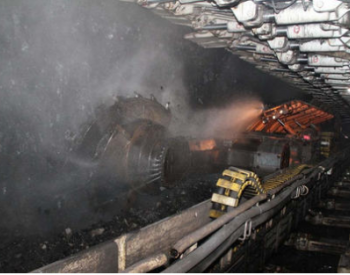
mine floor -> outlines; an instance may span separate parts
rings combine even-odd
[[[192,206],[209,198],[212,192],[219,174],[192,176],[178,183],[176,188],[164,190],[157,196],[138,194],[133,206],[111,220],[107,222],[102,221],[92,225],[86,229],[75,231],[68,227],[60,234],[47,237],[48,236],[16,236],[18,237],[9,236],[11,241],[6,241],[6,235],[1,238],[3,240],[0,245],[0,272],[28,272],[71,255],[95,245],[114,238],[126,233],[133,231],[160,220]],[[109,203],[108,207],[120,207],[117,201]]]

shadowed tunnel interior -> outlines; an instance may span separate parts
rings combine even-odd
[[[86,123],[94,119],[99,106],[112,106],[118,96],[129,97],[140,95],[146,98],[153,96],[165,107],[169,101],[172,118],[169,130],[172,135],[197,137],[203,133],[202,125],[214,117],[237,101],[259,101],[270,107],[295,98],[309,102],[311,97],[300,90],[256,69],[252,65],[221,49],[204,49],[182,38],[190,28],[177,26],[136,5],[112,0],[1,0],[0,5],[0,209],[1,216],[0,227],[1,248],[0,271],[30,271],[40,266],[62,258],[86,247],[77,236],[71,247],[57,243],[51,250],[63,251],[55,255],[36,257],[35,264],[23,256],[23,250],[35,243],[33,250],[46,250],[45,240],[50,240],[58,235],[70,239],[70,234],[67,229],[75,231],[86,229],[91,239],[90,226],[102,222],[112,227],[121,222],[127,230],[140,227],[186,207],[210,197],[212,189],[210,185],[215,177],[211,174],[204,179],[203,196],[184,202],[180,198],[183,191],[190,197],[199,190],[186,191],[186,184],[173,196],[169,190],[164,190],[162,201],[175,200],[171,208],[165,201],[161,214],[147,218],[138,224],[136,220],[145,214],[130,206],[134,198],[127,196],[128,190],[117,190],[121,197],[106,208],[96,208],[88,190],[94,179],[92,172],[97,165],[94,160],[75,154],[74,149],[80,133]],[[149,196],[140,194],[141,209],[156,207]],[[98,243],[121,233],[109,231],[107,236],[91,242]],[[133,225],[124,220],[124,216],[134,217]],[[98,180],[109,181],[102,176]]]

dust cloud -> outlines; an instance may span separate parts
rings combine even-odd
[[[163,105],[170,101],[175,105],[184,106],[187,100],[182,80],[183,64],[180,58],[182,44],[174,44],[185,32],[174,26],[170,35],[162,20],[149,20],[155,16],[147,11],[134,5],[113,0],[96,1],[92,0],[5,0],[0,2],[0,54],[1,58],[0,73],[0,173],[1,195],[0,206],[4,223],[0,225],[11,233],[26,227],[26,234],[35,234],[40,231],[50,231],[56,221],[63,229],[66,225],[59,219],[69,214],[71,206],[65,205],[65,200],[81,201],[80,208],[87,212],[92,208],[85,201],[91,170],[97,164],[72,155],[70,151],[72,142],[79,133],[82,124],[94,118],[96,107],[102,104],[112,105],[116,96],[133,96],[137,93],[149,97],[152,93]],[[76,210],[70,221],[78,225],[86,216]]]
[[[187,123],[181,123],[177,126],[180,128],[176,130],[176,133],[187,136],[198,138],[210,138],[231,139],[236,137],[246,131],[248,127],[260,117],[264,108],[263,103],[256,97],[246,97],[243,99],[238,99],[224,107],[218,108],[212,108],[205,110],[194,112]]]
[[[2,217],[1,229],[3,239],[12,234],[38,234],[43,231],[51,232],[56,224],[59,229],[89,220],[77,210],[92,211],[89,204],[85,199],[88,195],[87,184],[91,176],[91,170],[97,163],[72,156],[70,144],[79,133],[81,125],[95,117],[95,108],[101,104],[112,105],[116,96],[132,96],[140,94],[146,97],[153,95],[164,105],[169,101],[174,123],[171,127],[173,135],[212,136],[227,130],[241,131],[250,118],[256,115],[259,103],[239,102],[231,106],[232,99],[231,95],[239,91],[243,93],[263,85],[268,92],[272,85],[264,84],[266,76],[258,72],[253,76],[258,80],[252,87],[241,88],[251,82],[245,78],[251,71],[251,66],[221,50],[205,50],[183,39],[183,35],[189,32],[188,28],[176,26],[133,4],[110,0],[1,0],[0,6],[0,210]],[[222,110],[210,105],[218,100],[229,103]],[[65,204],[68,200],[81,203],[79,207]],[[252,114],[244,117],[250,109]]]

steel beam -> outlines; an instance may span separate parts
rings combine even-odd
[[[331,210],[344,211],[350,211],[350,203],[344,203],[336,202],[338,201],[331,199],[327,199],[329,200],[322,201],[319,203],[319,207],[325,209]]]
[[[293,233],[290,237],[285,243],[285,245],[292,246],[299,250],[303,251],[320,252],[330,254],[336,254],[336,255],[344,253],[347,249],[348,243],[341,240],[329,239],[317,237],[310,234],[302,233]]]
[[[110,273],[123,272],[131,266],[131,270],[139,270],[156,265],[160,262],[164,263],[164,258],[161,253],[170,251],[170,246],[177,240],[210,222],[211,220],[208,214],[212,203],[208,200],[183,212],[141,229],[139,231],[120,236],[116,239],[103,243],[63,260],[51,264],[38,269],[32,272],[39,273],[57,273],[61,272],[68,273],[84,273],[97,272]],[[161,260],[153,253],[159,253],[158,256],[161,255]]]
[[[316,225],[323,225],[332,227],[349,228],[350,228],[350,217],[346,216],[325,216],[321,213],[316,214],[318,215],[312,216],[310,215],[306,216],[305,220],[310,223]]]

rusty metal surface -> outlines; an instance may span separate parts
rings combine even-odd
[[[297,135],[302,133],[308,128],[333,118],[333,115],[326,112],[316,107],[304,102],[295,100],[275,107],[267,110],[262,114],[262,119],[258,121],[249,128],[250,131],[255,131],[269,133],[277,133],[284,134]]]

